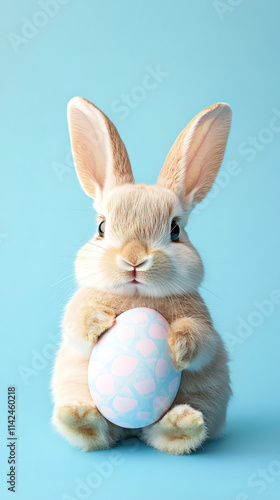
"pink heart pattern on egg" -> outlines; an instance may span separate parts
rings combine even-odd
[[[113,362],[111,368],[113,375],[121,376],[125,376],[130,374],[130,373],[134,371],[138,363],[138,361],[135,357],[131,356],[123,355],[119,355]]]
[[[102,341],[97,343],[94,347],[89,364],[89,386],[92,397],[100,412],[109,420],[117,425],[128,428],[137,428],[149,425],[159,419],[170,406],[175,398],[180,383],[181,373],[176,371],[170,358],[168,346],[168,322],[157,312],[148,308],[138,308],[127,311],[119,316],[112,328],[102,335]]]

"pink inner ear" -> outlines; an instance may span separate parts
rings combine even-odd
[[[93,183],[97,184],[101,190],[103,189],[105,181],[105,170],[103,166],[102,165],[101,159],[97,159],[94,155],[92,158],[90,172],[90,177],[93,179]]]
[[[185,155],[187,164],[185,181],[186,195],[188,195],[197,187],[202,183],[205,177],[207,168],[206,167],[205,157],[211,146],[211,137],[210,140],[210,145],[206,143],[209,138],[209,132],[217,117],[211,119],[213,120],[208,120],[201,123],[194,131]]]
[[[128,156],[124,145],[116,129],[110,120],[98,108],[88,101],[79,97],[75,97],[68,103],[68,114],[69,128],[72,146],[73,155],[77,173],[83,188],[89,196],[96,198],[96,188],[99,195],[105,190],[110,189],[116,185],[134,181]]]
[[[85,173],[88,177],[87,181],[91,180],[98,185],[101,190],[103,189],[105,183],[106,173],[106,168],[108,161],[106,151],[108,140],[108,134],[104,120],[100,112],[93,107],[89,109],[87,105],[86,112],[81,112],[79,119],[81,129],[80,131],[80,135],[83,139],[85,148],[84,157],[85,164],[88,164],[88,170],[85,170]]]
[[[74,98],[69,102],[68,109],[68,120],[74,160],[78,176],[85,191],[89,196],[95,197],[97,185],[102,191],[106,176],[106,171],[108,160],[108,145],[109,137],[104,118],[101,113],[95,106],[81,98]]]

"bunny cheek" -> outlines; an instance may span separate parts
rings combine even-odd
[[[168,247],[166,251],[169,256],[172,263],[174,271],[172,277],[168,285],[170,292],[175,293],[174,294],[189,293],[195,292],[199,286],[203,278],[204,272],[202,261],[197,251],[186,237],[185,237],[183,242],[178,244],[174,244]]]
[[[90,287],[103,288],[106,284],[102,282],[104,278],[102,270],[102,258],[104,250],[103,245],[103,241],[96,238],[94,238],[88,242],[78,251],[75,263],[75,272],[78,283],[81,287]]]

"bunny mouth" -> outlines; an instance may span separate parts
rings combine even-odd
[[[143,284],[135,279],[132,280],[128,283],[131,284],[136,284],[138,285]]]

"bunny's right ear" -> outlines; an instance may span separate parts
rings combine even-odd
[[[76,97],[71,99],[68,105],[68,119],[72,150],[75,165],[78,177],[83,188],[87,195],[99,201],[101,201],[104,194],[110,189],[118,185],[134,182],[129,159],[126,149],[115,127],[105,114],[90,102],[80,97]]]

